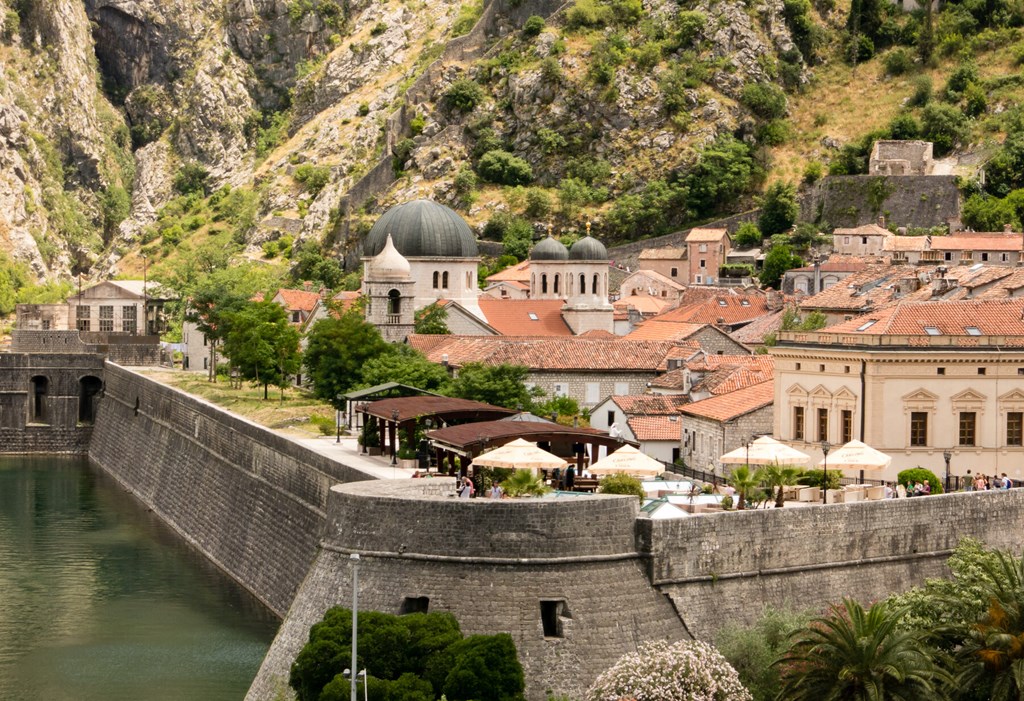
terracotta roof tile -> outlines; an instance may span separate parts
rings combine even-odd
[[[630,295],[632,296],[623,297],[613,303],[613,307],[617,310],[627,310],[631,308],[646,316],[650,316],[662,313],[665,309],[674,305],[673,301],[649,295]]]
[[[730,393],[712,397],[686,405],[679,410],[685,415],[707,418],[717,421],[726,421],[769,405],[774,402],[774,383],[770,381],[743,388]]]
[[[890,252],[913,252],[926,250],[928,241],[926,236],[894,236],[886,240],[883,246],[883,251]]]
[[[642,323],[623,338],[627,340],[669,340],[686,339],[707,326],[706,324],[697,323],[662,321],[657,318],[653,318]]]
[[[682,441],[682,422],[677,414],[675,416],[637,416],[628,418],[627,423],[638,441]]]
[[[316,292],[303,290],[297,290],[281,288],[277,292],[274,299],[280,298],[284,304],[285,308],[292,311],[301,311],[310,312],[320,299],[320,295]]]
[[[654,318],[663,321],[684,322],[704,324],[721,324],[730,325],[752,320],[769,313],[766,296],[759,294],[744,294],[728,291],[718,290],[718,294],[702,302],[679,307]]]
[[[688,402],[685,397],[655,394],[644,394],[640,395],[617,395],[610,398],[626,415],[674,415],[678,414],[679,407]]]
[[[1014,252],[1022,250],[1024,245],[1020,234],[986,233],[987,234],[969,233],[944,236],[931,237],[931,250],[954,251],[997,251]]]
[[[703,242],[719,242],[728,235],[726,228],[694,228],[689,233],[685,239],[686,243]]]
[[[496,336],[482,337],[447,335],[439,337],[413,334],[408,337],[409,345],[424,352],[432,362],[440,363],[445,354],[452,366],[459,367],[472,361],[493,365],[505,363],[524,366],[537,371],[568,370],[653,372],[667,369],[667,361],[671,358],[689,359],[701,351],[697,343],[690,341],[673,342],[665,341],[627,341],[619,338],[555,337],[541,338]]]
[[[769,374],[773,373],[774,367],[774,358],[769,355],[707,355],[697,360],[689,361],[685,366],[692,371],[713,371],[723,367],[746,367],[758,369]]]
[[[637,258],[641,261],[648,260],[681,260],[686,257],[686,248],[660,247],[662,248],[651,248],[642,250]]]
[[[748,345],[758,345],[763,343],[765,337],[769,334],[777,332],[781,328],[782,318],[785,310],[780,310],[761,317],[731,333],[730,337],[740,343]]]
[[[572,331],[563,319],[561,311],[565,303],[561,300],[518,300],[489,298],[485,296],[478,299],[479,306],[488,324],[505,336],[573,336]]]
[[[629,285],[633,277],[647,278],[678,291],[682,291],[686,289],[686,285],[656,271],[652,270],[645,270],[641,269],[632,273],[624,279],[620,286]]]
[[[530,280],[530,260],[523,261],[491,275],[485,278],[488,283],[493,282],[510,281],[526,283],[528,287]]]
[[[842,281],[819,293],[806,298],[800,302],[799,307],[803,309],[866,310],[871,309],[890,300],[894,295],[894,283],[904,277],[917,276],[919,270],[913,266],[899,266],[881,265],[871,267],[859,273],[853,273]]]
[[[830,327],[826,331],[855,334],[876,335],[886,334],[919,336],[1024,335],[1024,298],[1012,299],[962,300],[932,302],[898,301],[872,312]],[[978,333],[968,333],[969,328],[977,329]]]
[[[895,236],[892,232],[873,223],[853,228],[837,228],[833,231],[833,235],[870,236]]]
[[[865,269],[869,264],[860,257],[836,256],[827,260],[820,264],[818,269],[823,273],[834,272],[858,272]],[[802,272],[813,272],[816,268],[812,265],[791,270]]]

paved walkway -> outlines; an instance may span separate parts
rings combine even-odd
[[[410,478],[415,470],[392,466],[390,458],[361,454],[358,449],[357,439],[353,437],[342,437],[339,443],[333,435],[313,438],[305,438],[289,437],[294,441],[345,466],[359,470],[376,479],[393,479]]]

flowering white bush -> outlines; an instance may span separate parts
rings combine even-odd
[[[587,701],[618,701],[622,699],[634,699],[638,701],[752,701],[752,696],[740,683],[737,672],[713,646],[700,641],[685,641],[672,644],[662,641],[645,644],[635,653],[627,654],[597,679],[587,693]]]

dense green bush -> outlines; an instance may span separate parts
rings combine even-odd
[[[545,26],[545,22],[544,18],[538,15],[531,15],[525,22],[523,26],[523,36],[532,37],[539,35]]]
[[[796,190],[792,185],[782,182],[776,182],[769,186],[761,201],[761,212],[757,222],[763,238],[790,230],[794,224],[799,213],[799,209],[796,200]]]
[[[468,113],[481,104],[485,98],[485,93],[483,88],[473,80],[468,78],[460,78],[452,83],[444,94],[442,99],[446,106],[463,113]]]
[[[205,196],[206,185],[210,173],[201,164],[194,162],[189,162],[182,165],[175,177],[173,183],[174,190],[183,195],[187,195],[195,193]]]
[[[824,470],[814,469],[804,471],[798,479],[798,484],[814,487],[821,487],[824,479]],[[838,489],[840,485],[841,474],[836,470],[828,470],[827,475],[829,489]]]
[[[967,135],[967,117],[956,107],[946,104],[931,103],[926,106],[922,113],[922,136],[933,143],[936,157],[946,155],[961,140]]]
[[[766,120],[780,119],[786,115],[787,107],[787,101],[785,93],[777,86],[766,83],[748,83],[742,90],[740,102],[758,116]]]
[[[688,192],[688,207],[699,216],[708,216],[733,204],[740,195],[748,191],[760,171],[752,156],[749,146],[731,136],[722,136],[701,151],[698,161],[683,180]]]
[[[760,245],[764,237],[756,224],[752,222],[743,222],[732,236],[733,241],[738,248],[752,248]]]
[[[911,489],[916,482],[928,482],[931,489],[931,494],[939,494],[943,492],[943,487],[941,482],[937,476],[931,471],[925,468],[918,467],[900,471],[897,476],[897,482]]]
[[[504,150],[496,149],[486,153],[481,157],[477,166],[477,171],[482,178],[493,183],[509,185],[522,185],[533,181],[533,173],[530,164],[524,160]]]
[[[622,473],[606,475],[599,480],[599,492],[605,494],[611,494],[634,495],[642,502],[645,495],[643,488],[639,479],[635,477]]]
[[[329,181],[330,177],[330,169],[326,167],[316,166],[307,163],[298,166],[294,172],[293,176],[296,181],[303,185],[305,190],[314,198],[319,194]]]
[[[883,62],[886,73],[891,76],[897,76],[902,75],[910,71],[913,67],[913,58],[909,51],[904,48],[900,47],[892,50],[884,57]]]

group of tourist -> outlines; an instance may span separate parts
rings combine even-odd
[[[999,489],[1006,490],[1011,489],[1013,485],[1012,481],[1005,472],[998,476],[995,475],[989,476],[979,473],[972,479],[968,470],[966,481],[965,491],[983,491]]]

